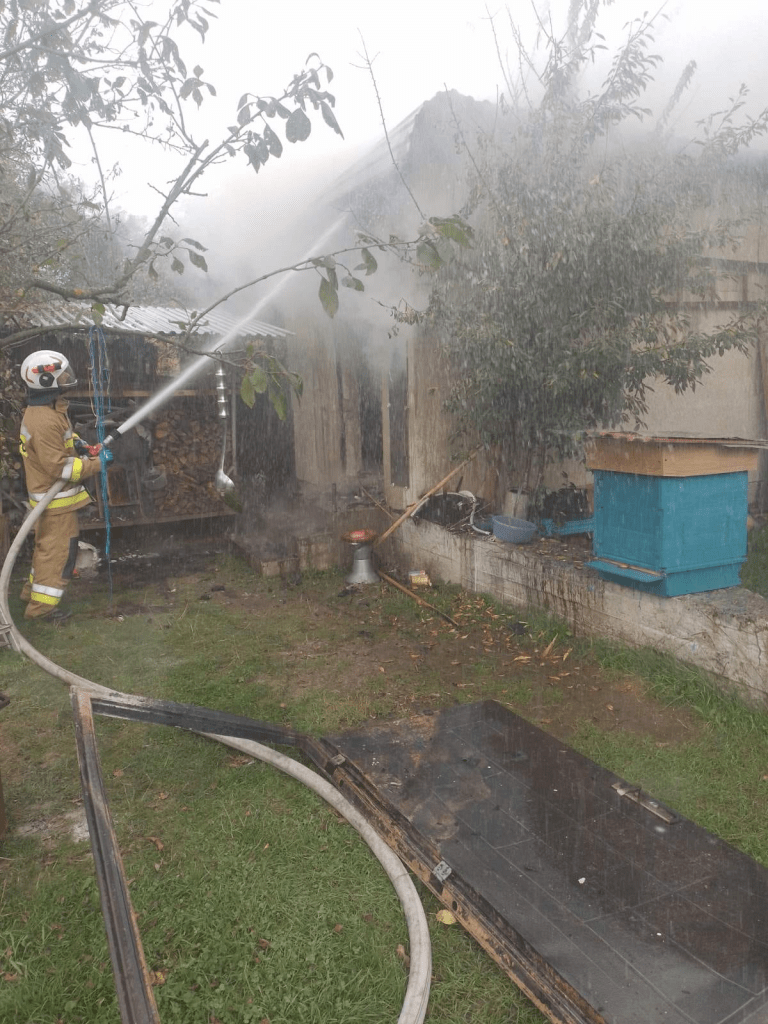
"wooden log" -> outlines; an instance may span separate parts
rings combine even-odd
[[[426,601],[413,591],[398,582],[380,570],[377,570],[379,576],[389,584],[414,599],[420,605],[434,612],[443,618],[456,628],[459,629],[459,624],[448,615],[435,607]]]

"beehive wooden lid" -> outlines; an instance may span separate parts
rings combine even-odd
[[[614,431],[604,431],[588,434],[585,446],[587,469],[655,476],[684,477],[757,470],[759,450],[768,447],[768,440],[733,437],[714,437],[692,434],[680,434],[664,436]]]

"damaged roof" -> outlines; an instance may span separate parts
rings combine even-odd
[[[183,332],[185,323],[194,316],[196,312],[172,307],[148,306],[117,306],[107,305],[100,325],[104,331],[136,334],[176,336]],[[86,330],[93,326],[90,302],[62,301],[23,306],[5,316],[5,330],[22,330],[35,327],[52,330],[70,328]],[[206,314],[193,333],[198,336],[229,336],[242,338],[284,338],[292,333],[281,328],[252,318],[240,318],[217,310]]]

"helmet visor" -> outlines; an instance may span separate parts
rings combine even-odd
[[[69,366],[60,373],[56,381],[56,386],[62,389],[71,388],[77,385],[77,379]]]

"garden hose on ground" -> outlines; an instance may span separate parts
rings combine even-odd
[[[272,765],[310,788],[332,806],[358,831],[386,872],[402,905],[409,933],[410,959],[409,977],[404,1001],[397,1024],[423,1024],[427,1008],[431,979],[431,951],[427,921],[421,902],[406,868],[365,819],[334,787],[308,768],[283,754],[256,742],[208,733],[199,733]],[[8,603],[8,595],[12,571],[25,539],[50,502],[66,483],[62,480],[55,483],[25,519],[10,548],[0,573],[0,624],[4,622],[10,627],[9,637],[13,649],[23,654],[49,674],[71,687],[77,688],[95,696],[108,696],[116,692],[86,679],[56,664],[31,645],[19,632],[12,620]],[[130,695],[119,695],[130,700]]]

